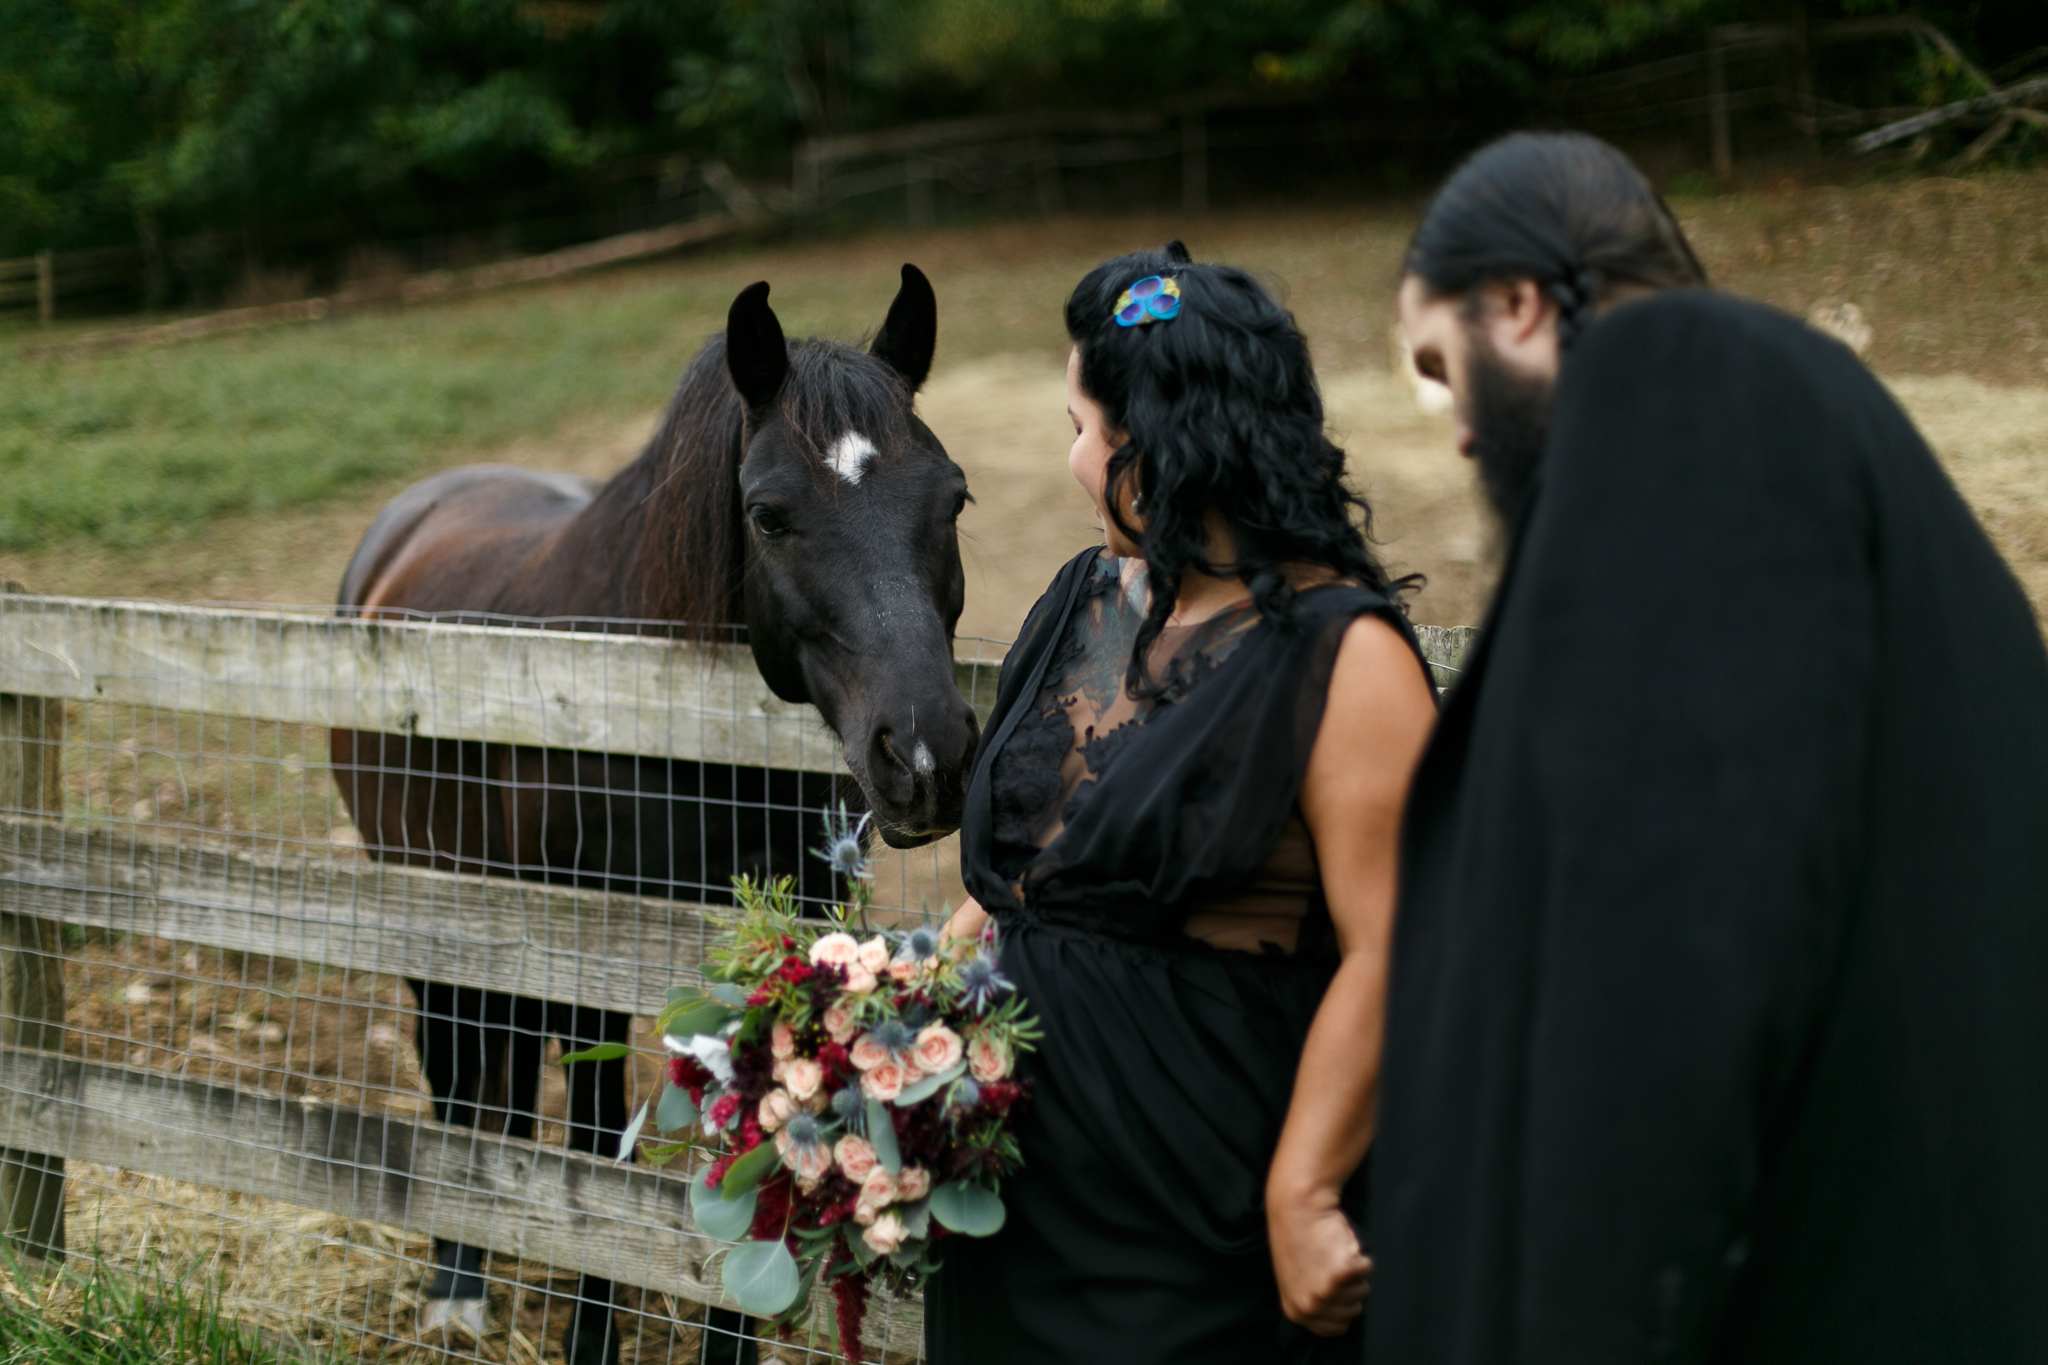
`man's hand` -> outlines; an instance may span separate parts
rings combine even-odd
[[[1340,1336],[1360,1314],[1369,1289],[1370,1261],[1363,1253],[1358,1238],[1332,1193],[1309,1200],[1268,1200],[1269,1242],[1283,1307],[1288,1319],[1321,1336]]]

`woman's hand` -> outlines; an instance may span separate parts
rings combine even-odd
[[[1340,1336],[1360,1314],[1369,1289],[1370,1260],[1363,1253],[1357,1237],[1333,1192],[1321,1191],[1309,1196],[1278,1197],[1269,1189],[1267,1203],[1269,1241],[1283,1308],[1290,1320],[1321,1336]]]
[[[951,951],[964,947],[971,950],[979,941],[983,931],[989,920],[989,914],[970,896],[951,916],[941,931],[941,944],[943,949]]]

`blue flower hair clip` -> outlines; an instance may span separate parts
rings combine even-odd
[[[1121,327],[1132,327],[1175,318],[1180,310],[1181,296],[1177,281],[1171,277],[1151,276],[1137,281],[1121,294],[1116,303],[1114,321]]]

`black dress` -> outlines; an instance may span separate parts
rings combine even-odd
[[[1339,583],[1301,591],[1284,627],[1244,607],[1164,636],[1149,658],[1157,699],[1133,704],[1121,685],[1143,605],[1141,566],[1090,551],[1067,565],[1031,614],[1008,660],[968,797],[962,855],[965,884],[1001,926],[1003,969],[1027,999],[1045,1034],[1021,1067],[1035,1091],[1018,1133],[1026,1165],[1004,1185],[1008,1225],[989,1240],[954,1239],[926,1297],[928,1350],[934,1365],[1357,1361],[1363,1332],[1322,1340],[1286,1322],[1266,1246],[1263,1191],[1305,1037],[1336,964],[1335,943],[1297,801],[1338,645],[1354,618],[1376,612],[1406,633],[1406,622],[1381,594]],[[1353,1180],[1346,1206],[1363,1229],[1363,1175]]]

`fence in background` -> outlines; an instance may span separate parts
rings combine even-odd
[[[841,773],[839,742],[812,710],[774,699],[743,649],[552,629],[342,620],[329,614],[0,595],[0,1208],[18,1245],[209,1276],[231,1313],[327,1353],[407,1360],[414,1351],[492,1362],[553,1360],[579,1272],[615,1281],[626,1362],[697,1361],[719,1287],[686,1205],[686,1163],[661,1171],[567,1150],[561,1068],[549,1067],[533,1141],[433,1121],[413,1042],[420,1020],[407,980],[432,981],[633,1014],[644,1032],[672,984],[693,979],[727,912],[713,905],[373,861],[348,821],[327,755],[327,727],[695,762],[711,767]],[[490,1316],[480,1333],[422,1332],[418,1320],[435,1236],[485,1248]],[[943,847],[881,859],[876,904],[899,915],[934,914],[955,876]],[[870,1314],[870,1359],[921,1359],[921,1310],[903,1301]],[[986,715],[998,665],[980,656],[956,665],[961,692]],[[660,1084],[656,1040],[643,1032],[628,1075],[634,1104]],[[1441,684],[1453,673],[1471,632],[1424,628]],[[828,1304],[811,1339],[775,1349],[829,1359]]]

